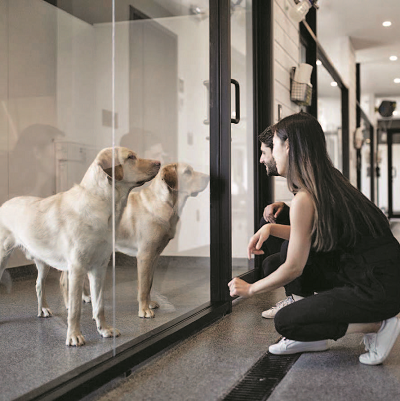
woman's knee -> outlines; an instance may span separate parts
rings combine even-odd
[[[288,306],[283,308],[278,311],[274,318],[275,327],[276,331],[284,337],[291,338],[291,334],[292,334],[296,327],[296,323],[293,321],[293,317],[294,317],[290,310],[291,308]]]

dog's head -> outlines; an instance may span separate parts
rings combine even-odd
[[[138,187],[149,181],[155,177],[160,169],[161,164],[158,160],[143,159],[139,158],[136,153],[124,147],[115,147],[114,152],[114,163],[115,181],[128,183],[132,187]],[[113,148],[106,148],[99,152],[95,162],[100,166],[111,182],[113,169]]]
[[[185,194],[188,196],[197,196],[199,192],[202,192],[207,186],[209,181],[209,177],[208,175],[194,170],[188,163],[173,163],[163,166],[160,171],[160,177],[166,184],[170,191]]]

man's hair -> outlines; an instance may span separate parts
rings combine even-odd
[[[270,127],[268,127],[260,134],[259,135],[259,140],[272,150],[273,148],[273,138],[274,134]]]

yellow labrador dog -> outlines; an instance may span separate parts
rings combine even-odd
[[[148,187],[129,195],[128,202],[117,231],[116,244],[116,250],[128,255],[137,257],[138,279],[138,295],[139,309],[138,316],[144,318],[154,317],[154,313],[151,309],[159,307],[158,303],[150,301],[150,293],[152,285],[155,266],[160,255],[168,244],[170,240],[174,238],[177,224],[183,208],[188,198],[196,195],[207,187],[210,176],[193,170],[191,166],[185,163],[172,163],[162,167],[158,174]],[[65,292],[66,274],[63,273],[60,280],[61,288],[64,293],[64,299],[68,299]]]
[[[0,278],[5,268],[7,261],[14,248],[18,247],[25,251],[27,257],[35,261],[38,271],[36,288],[38,299],[38,315],[44,318],[51,315],[44,292],[44,282],[50,267],[69,272],[69,291],[68,326],[66,344],[76,346],[84,345],[85,341],[80,329],[82,291],[85,275],[89,277],[93,308],[93,318],[96,322],[98,332],[104,337],[119,335],[118,330],[107,325],[105,320],[103,300],[103,285],[107,267],[112,251],[112,148],[102,149],[88,169],[80,184],[67,191],[45,198],[24,196],[14,198],[4,203],[0,209]],[[115,218],[117,227],[125,208],[130,191],[155,177],[160,168],[160,162],[138,158],[136,154],[128,149],[120,147],[115,149],[114,157],[115,165]]]

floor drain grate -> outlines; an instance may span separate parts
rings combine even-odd
[[[287,355],[275,355],[267,353],[248,371],[246,375],[223,399],[225,401],[235,401],[246,400],[259,401],[266,400],[299,357],[301,354]]]

